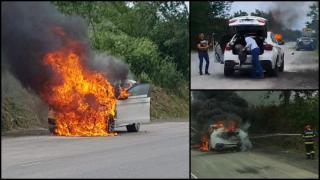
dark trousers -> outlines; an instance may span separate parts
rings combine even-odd
[[[258,48],[254,48],[256,49],[251,50],[252,60],[252,64],[253,68],[252,69],[251,76],[254,78],[258,76],[259,77],[263,75],[263,70],[259,60],[260,49]]]
[[[307,157],[313,157],[315,153],[314,150],[314,144],[305,144],[306,153]]]
[[[199,60],[200,60],[199,67],[199,71],[202,75],[203,58],[206,62],[205,71],[205,73],[208,73],[209,63],[209,58],[208,53],[207,51],[201,52],[202,51],[198,52]]]

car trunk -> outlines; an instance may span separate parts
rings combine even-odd
[[[266,26],[250,26],[244,25],[246,26],[237,26],[233,27],[236,33],[236,35],[233,41],[232,46],[232,53],[238,55],[241,48],[244,47],[245,47],[246,43],[245,40],[245,36],[249,35],[253,37],[257,43],[260,49],[260,54],[262,54],[264,53],[264,49],[263,47],[264,41],[267,36]]]

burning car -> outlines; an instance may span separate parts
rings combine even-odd
[[[241,139],[239,134],[240,130],[235,122],[235,121],[219,121],[215,123],[211,125],[210,125],[206,133],[201,137],[201,141],[200,150],[203,151],[216,151],[233,150],[240,151],[242,146]]]
[[[115,116],[110,116],[105,119],[107,122],[106,132],[110,133],[114,132],[115,128],[120,127],[126,126],[128,132],[138,132],[142,123],[146,123],[150,122],[150,91],[149,93],[150,85],[148,84],[135,84],[129,88],[125,90],[119,88],[118,97],[116,103]],[[54,110],[50,109],[49,112],[48,117],[49,131],[53,134],[57,134],[56,129],[57,127],[54,115],[55,114]]]
[[[247,70],[252,69],[251,55],[246,53],[246,55],[241,54],[238,47],[245,47],[246,44],[244,36],[250,36],[254,38],[261,51],[260,54],[259,59],[264,70],[270,75],[277,76],[279,71],[282,72],[284,69],[284,52],[280,45],[276,41],[273,33],[267,31],[267,25],[266,27],[267,20],[263,18],[254,16],[241,16],[229,20],[229,26],[233,28],[236,33],[232,38],[227,44],[225,48],[224,55],[224,75],[227,76],[234,74],[235,70]]]

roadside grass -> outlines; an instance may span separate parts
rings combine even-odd
[[[304,153],[305,151],[305,146],[303,140],[301,136],[272,136],[274,137],[269,137],[254,139],[251,140],[253,145],[253,148],[262,148],[280,149],[284,150],[293,151],[301,153]],[[315,145],[314,145],[316,153],[318,156],[319,150],[319,139],[317,136],[315,139]]]
[[[150,112],[152,121],[161,121],[170,119],[176,121],[185,120],[189,121],[189,99],[188,88],[184,86],[183,93],[184,94],[177,95],[179,94],[173,92],[169,92],[169,91],[159,87],[153,86],[151,92],[151,108]]]
[[[29,92],[24,88],[21,85],[12,75],[6,72],[2,72],[1,83],[1,134],[5,133],[4,132],[16,129],[21,129],[19,128],[25,129],[39,127],[46,127],[47,125],[46,115],[47,115],[46,107],[42,103],[40,99],[35,95]]]

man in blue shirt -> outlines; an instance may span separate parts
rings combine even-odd
[[[248,36],[246,37],[245,38],[246,44],[245,49],[249,50],[251,52],[252,58],[252,66],[253,66],[251,75],[252,75],[253,78],[260,77],[258,78],[263,78],[264,76],[262,67],[259,60],[260,50],[260,49],[256,42],[252,37]]]

